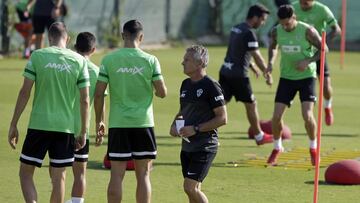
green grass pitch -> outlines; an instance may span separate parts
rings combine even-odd
[[[265,202],[288,203],[305,203],[312,202],[314,170],[287,170],[283,168],[265,168],[239,164],[237,168],[225,163],[247,158],[251,154],[264,157],[269,155],[273,145],[257,147],[254,141],[247,139],[247,133],[248,125],[243,104],[231,101],[227,107],[229,120],[228,124],[220,129],[220,144],[218,154],[202,187],[210,202],[239,203],[261,203]],[[155,131],[157,135],[158,151],[158,157],[155,161],[151,177],[152,183],[152,202],[159,203],[172,203],[187,202],[187,198],[182,189],[182,181],[181,168],[179,159],[180,139],[170,137],[168,133],[170,124],[179,107],[179,87],[182,80],[186,77],[182,72],[181,64],[184,53],[184,47],[148,51],[159,58],[168,89],[168,96],[164,99],[154,99]],[[329,127],[323,125],[322,149],[327,150],[335,148],[341,151],[349,151],[359,149],[360,127],[360,83],[359,52],[346,53],[344,70],[339,68],[340,53],[334,51],[328,54],[328,61],[330,65],[334,95],[333,103],[335,119],[334,125]],[[0,181],[0,202],[14,203],[23,202],[18,174],[19,164],[19,157],[26,130],[32,99],[28,104],[19,122],[20,139],[16,150],[12,150],[7,142],[7,135],[10,121],[19,89],[23,79],[21,75],[27,61],[14,58],[0,60]],[[96,148],[93,144],[95,136],[92,136],[87,176],[87,189],[85,200],[90,203],[106,202],[106,191],[110,172],[101,168],[102,160],[106,150],[106,142],[101,146]],[[345,186],[331,185],[324,183],[324,173],[326,168],[320,169],[319,203],[352,203],[359,202],[359,186]],[[251,79],[254,92],[257,99],[261,119],[270,119],[272,114],[274,97],[277,85],[279,71],[278,64],[274,68],[274,83],[272,88],[267,87],[263,78],[256,79],[251,73]],[[293,133],[292,141],[283,143],[286,148],[308,148],[308,141],[301,116],[298,96],[294,104],[286,113],[285,122],[291,129]],[[48,173],[48,162],[46,159],[43,168],[35,170],[35,182],[37,189],[39,202],[48,202],[50,197],[51,185]],[[226,52],[226,47],[210,47],[210,64],[208,68],[208,74],[218,80],[218,71]],[[123,202],[135,202],[135,179],[134,172],[130,171],[125,176],[123,194]],[[66,188],[66,199],[70,198],[71,187],[73,178],[70,167],[67,171]],[[95,63],[99,64],[103,54],[99,52],[92,59]],[[261,51],[266,57],[266,50]]]

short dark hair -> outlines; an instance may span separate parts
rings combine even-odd
[[[134,20],[127,21],[124,25],[123,28],[123,32],[129,34],[129,36],[133,39],[135,39],[138,35],[139,33],[143,31],[143,27],[141,23],[137,20],[134,19]]]
[[[49,38],[51,38],[55,40],[58,40],[63,37],[67,37],[67,30],[65,24],[62,22],[54,22],[50,27],[48,32]]]
[[[247,19],[250,19],[256,16],[256,17],[260,17],[264,15],[265,14],[270,14],[270,11],[263,5],[258,3],[254,5],[249,8],[247,16]]]
[[[283,5],[287,5],[291,4],[290,0],[275,0],[275,4],[278,8]]]
[[[277,15],[279,19],[284,19],[291,18],[294,14],[294,8],[290,5],[282,5],[278,10]]]
[[[76,39],[75,48],[78,52],[85,53],[90,52],[95,46],[96,42],[96,38],[92,33],[88,32],[82,32],[78,34]]]

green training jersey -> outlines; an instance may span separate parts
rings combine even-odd
[[[301,60],[314,56],[315,51],[315,47],[310,44],[306,38],[306,31],[310,26],[302,22],[298,21],[295,29],[290,32],[284,30],[281,25],[276,26],[277,36],[277,42],[279,46],[281,52],[280,71],[280,77],[283,78],[293,80],[298,80],[312,77],[316,78],[316,66],[315,62],[309,64],[308,68],[303,71],[298,71],[296,68],[297,63]]]
[[[153,127],[154,125],[152,102],[153,98],[153,86],[152,82],[158,80],[162,80],[161,70],[159,62],[157,58],[137,48],[121,48],[105,56],[102,61],[98,80],[109,84],[110,102],[109,128],[134,128]]]
[[[90,85],[89,89],[90,105],[90,109],[92,109],[93,102],[96,84],[98,78],[99,72],[99,68],[93,63],[91,61],[87,59],[88,70],[89,74]],[[80,102],[80,93],[78,90],[76,93],[76,97],[74,109],[75,123],[75,136],[77,136],[81,131],[81,121]],[[89,129],[87,129],[87,139],[89,139]],[[91,118],[89,115],[89,122]]]
[[[321,36],[322,31],[326,31],[326,30],[328,26],[332,26],[337,24],[337,21],[334,16],[330,9],[325,5],[317,1],[314,1],[314,5],[313,6],[310,10],[304,11],[302,10],[300,6],[299,1],[297,1],[293,3],[293,7],[294,7],[297,20],[302,21],[308,24],[313,26],[319,33]]]
[[[42,130],[69,133],[74,133],[74,115],[73,111],[76,93],[80,88],[89,87],[89,75],[86,61],[84,57],[70,50],[53,46],[47,48],[39,49],[32,53],[30,59],[25,68],[23,75],[29,79],[35,81],[35,91],[30,119],[28,128]]]

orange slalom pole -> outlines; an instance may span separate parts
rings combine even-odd
[[[318,202],[318,191],[319,181],[320,155],[321,141],[322,121],[323,98],[324,77],[324,72],[325,56],[326,36],[326,32],[323,31],[322,34],[321,48],[320,67],[320,76],[319,74],[320,82],[320,88],[318,96],[319,94],[318,110],[317,131],[317,150],[316,159],[315,170],[314,187],[314,191],[313,202],[316,203]]]
[[[341,31],[341,37],[340,54],[340,68],[343,69],[344,67],[344,58],[345,54],[346,38],[346,24],[347,8],[347,4],[346,0],[342,0],[342,14]]]

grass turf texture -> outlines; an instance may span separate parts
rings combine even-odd
[[[248,125],[243,104],[231,101],[228,106],[229,124],[220,129],[220,146],[218,154],[202,187],[211,202],[242,202],[246,203],[267,202],[287,203],[312,202],[314,171],[296,170],[287,170],[276,168],[265,168],[240,165],[236,167],[231,167],[225,163],[247,158],[247,154],[255,154],[262,157],[270,155],[272,145],[257,147],[254,141],[247,139],[247,134]],[[151,177],[152,183],[152,202],[187,202],[187,198],[182,189],[182,178],[179,154],[181,140],[168,135],[169,126],[175,114],[179,108],[179,87],[182,80],[186,77],[182,72],[181,64],[184,53],[184,47],[149,52],[159,57],[168,89],[168,96],[164,99],[155,99],[154,107],[158,148],[158,157],[155,162]],[[345,66],[342,71],[339,67],[339,52],[331,52],[328,56],[334,90],[334,104],[335,124],[329,127],[323,126],[322,148],[327,149],[335,148],[341,151],[350,151],[360,148],[358,140],[360,135],[360,113],[359,106],[360,102],[359,79],[360,71],[358,67],[359,53],[347,53],[345,59]],[[21,75],[26,61],[14,58],[0,60],[0,140],[0,202],[23,202],[18,175],[19,164],[18,160],[25,134],[31,107],[31,99],[19,122],[20,139],[16,150],[11,150],[7,142],[7,132],[19,89],[23,79]],[[85,198],[86,202],[106,202],[106,191],[110,173],[100,167],[106,150],[106,141],[101,147],[95,148],[93,144],[95,136],[91,136],[91,144],[87,175],[87,192]],[[331,185],[324,183],[324,176],[325,168],[321,168],[320,173],[319,202],[334,203],[342,202],[347,203],[358,202],[358,196],[359,186],[343,186]],[[277,87],[279,68],[275,64],[274,69],[274,84],[272,88],[267,87],[263,78],[256,79],[250,74],[254,92],[258,102],[258,106],[261,119],[267,120],[271,118],[273,107],[274,95]],[[293,105],[286,113],[285,122],[293,132],[292,141],[283,143],[286,148],[308,148],[308,142],[300,111],[300,103],[297,96]],[[39,202],[48,202],[50,195],[51,185],[48,173],[48,159],[41,169],[36,169],[34,178],[37,189]],[[226,47],[210,47],[210,64],[207,71],[213,78],[218,79],[218,71],[226,52]],[[123,202],[135,202],[135,179],[134,172],[127,172],[124,181]],[[71,188],[73,179],[71,169],[67,168],[66,199],[70,198]],[[92,59],[95,63],[99,64],[103,54],[97,54]],[[266,57],[266,50],[261,51]],[[91,130],[94,126],[92,120]]]

